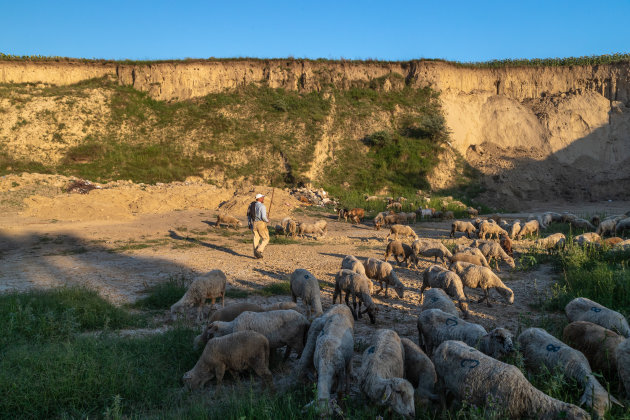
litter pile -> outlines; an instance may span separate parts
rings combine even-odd
[[[326,191],[322,189],[315,189],[304,187],[300,187],[298,188],[294,188],[290,190],[290,194],[303,203],[322,207],[329,206],[337,206],[338,202],[334,199],[330,197]]]

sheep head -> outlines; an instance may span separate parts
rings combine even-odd
[[[489,355],[496,358],[501,357],[514,351],[513,340],[513,336],[511,332],[504,328],[496,328],[482,337]]]
[[[214,371],[208,370],[206,375],[199,375],[195,368],[185,373],[182,379],[184,384],[188,389],[193,390],[199,389],[204,387],[206,383],[214,377]]]
[[[409,418],[415,418],[415,411],[414,390],[412,386],[408,381],[401,378],[392,378],[387,381],[382,399],[381,400],[381,404],[390,406],[394,411],[403,416]]]

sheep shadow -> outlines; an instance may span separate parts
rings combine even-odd
[[[355,237],[349,236],[348,239],[362,240],[360,241],[365,242],[372,240],[382,241],[384,239],[381,237],[376,236],[366,237]]]
[[[268,270],[257,268],[253,268],[253,271],[257,272],[268,277],[274,278],[274,279],[283,281],[287,281],[290,275],[290,274],[282,271],[274,270]]]
[[[323,252],[318,253],[321,255],[330,256],[334,257],[341,258],[343,259],[347,254],[329,253]]]
[[[255,257],[241,254],[229,248],[222,246],[198,240],[194,238],[186,237],[180,235],[173,230],[169,230],[169,237],[175,240],[188,241],[186,242],[196,243],[202,246],[215,250],[224,252],[232,255],[246,258],[255,259]]]

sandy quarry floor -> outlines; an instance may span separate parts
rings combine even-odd
[[[74,221],[59,220],[64,205],[70,214],[80,213],[76,207],[77,203],[92,196],[90,215],[102,213],[98,206],[108,204],[106,198],[102,204],[91,194],[78,198],[65,194],[52,199],[55,203],[39,198],[20,197],[26,202],[40,201],[56,211],[54,218],[43,211],[36,212],[23,206],[0,214],[0,291],[55,287],[63,285],[82,285],[98,290],[102,296],[118,304],[133,301],[145,294],[147,287],[179,275],[189,275],[218,268],[225,272],[229,280],[229,287],[244,289],[259,288],[274,282],[285,281],[293,270],[304,267],[328,284],[322,290],[324,310],[331,306],[334,278],[344,255],[351,254],[361,258],[383,258],[387,230],[376,231],[370,226],[336,222],[334,215],[305,210],[294,215],[299,220],[327,219],[330,224],[325,238],[301,240],[299,244],[269,245],[262,260],[253,259],[249,232],[246,228],[234,229],[214,229],[215,209],[189,209],[133,214],[107,219],[107,210],[103,217],[82,217]],[[479,323],[488,329],[498,326],[508,327],[515,334],[530,322],[543,317],[562,318],[561,314],[549,314],[537,311],[538,305],[549,297],[554,282],[550,268],[543,266],[533,271],[511,271],[504,264],[500,276],[515,293],[515,304],[507,305],[495,299],[493,307],[471,303],[471,321]],[[396,267],[397,273],[407,288],[404,298],[399,300],[391,290],[389,297],[376,296],[375,300],[380,307],[376,325],[370,325],[366,317],[355,324],[355,341],[367,343],[376,328],[391,328],[417,342],[416,316],[419,310],[419,291],[422,271]],[[447,239],[450,229],[450,221],[419,223],[413,226],[419,236]],[[628,208],[622,203],[610,208],[589,203],[583,209],[572,207],[573,212],[603,210],[609,213]],[[254,302],[289,300],[288,296],[263,297],[251,295],[244,299]],[[516,243],[516,250],[525,248],[528,243]],[[360,353],[356,353],[355,365],[360,365]],[[421,267],[428,267],[432,262],[424,260]],[[474,298],[481,293],[468,291]],[[469,243],[462,236],[458,242]],[[235,299],[226,299],[227,305]],[[556,204],[553,209],[561,210]]]

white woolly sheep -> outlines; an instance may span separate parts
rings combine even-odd
[[[184,374],[183,381],[186,386],[193,390],[201,388],[215,376],[219,386],[226,370],[237,372],[251,369],[269,385],[273,387],[272,375],[269,369],[269,357],[270,347],[267,338],[263,335],[254,331],[241,331],[211,340],[207,343],[201,356],[193,368]]]
[[[510,331],[503,328],[498,328],[493,330],[489,333],[480,325],[468,322],[453,316],[438,309],[431,309],[420,313],[417,322],[420,343],[423,343],[428,355],[433,354],[434,350],[443,342],[449,340],[455,340],[462,341],[473,347],[478,347],[484,353],[492,357],[499,358],[513,351],[513,337]]]
[[[321,327],[317,327],[320,331],[316,336],[309,333],[306,347],[314,347],[313,353],[306,355],[317,372],[317,387],[318,407],[321,414],[331,415],[331,393],[335,382],[337,392],[349,393],[352,370],[352,359],[354,347],[354,338],[353,333],[354,321],[349,309],[344,305],[336,305],[337,307],[327,313],[325,321]],[[300,363],[308,364],[300,358]],[[308,340],[315,341],[314,346]]]
[[[302,239],[306,234],[313,236],[313,237],[318,236],[324,236],[324,232],[318,224],[312,223],[307,223],[301,222],[297,227],[297,233]]]
[[[419,346],[407,338],[399,337],[403,346],[405,358],[404,359],[404,378],[411,383],[415,390],[415,397],[421,404],[426,405],[431,400],[437,400],[438,396],[435,393],[435,384],[437,381],[437,376],[432,362],[428,356],[421,350]]]
[[[561,215],[561,220],[559,220],[563,223],[568,223],[572,220],[574,220],[578,219],[578,216],[575,215],[567,212],[563,212]]]
[[[543,217],[543,221],[544,220],[549,222],[544,223],[548,225],[553,222],[554,223],[562,222],[562,216],[560,213],[547,211],[549,212],[544,213]]]
[[[450,237],[455,237],[455,232],[464,232],[468,238],[471,238],[471,234],[475,234],[477,230],[473,224],[467,221],[454,221],[451,226],[451,230]]]
[[[392,254],[399,265],[403,262],[408,265],[413,265],[417,266],[418,261],[416,256],[412,249],[409,245],[405,244],[398,240],[395,240],[388,243],[386,248],[386,252],[384,258],[385,263]],[[401,260],[398,258],[401,257]]]
[[[557,251],[565,248],[566,244],[566,238],[564,234],[560,233],[556,233],[544,238],[540,238],[535,241],[535,245],[540,248],[545,249],[550,253],[555,250]]]
[[[480,222],[478,234],[479,238],[484,239],[488,236],[491,237],[495,234],[497,239],[502,235],[507,235],[508,233],[502,228],[499,225],[485,221],[481,223]]]
[[[208,339],[210,340],[215,337],[220,337],[238,331],[250,330],[259,332],[265,336],[269,341],[270,348],[274,349],[287,346],[284,357],[288,359],[291,349],[295,350],[299,356],[301,354],[309,327],[309,323],[306,317],[298,312],[293,310],[278,310],[258,313],[252,312],[244,312],[231,322],[216,321],[208,325]]]
[[[460,341],[444,341],[435,351],[432,358],[440,382],[445,390],[453,394],[456,399],[476,406],[483,407],[488,403],[495,402],[493,406],[499,412],[485,412],[488,418],[534,418],[542,420],[551,420],[559,418],[565,418],[586,420],[591,418],[585,411],[574,405],[557,400],[545,394],[534,387],[517,367],[499,361],[480,352]]]
[[[478,248],[484,256],[489,265],[494,258],[496,266],[497,271],[500,271],[498,263],[499,259],[505,261],[511,268],[515,268],[515,263],[513,258],[508,255],[502,248],[501,245],[494,242],[490,243],[481,243]]]
[[[467,214],[468,212],[469,217],[473,217],[478,216],[479,212],[478,210],[472,207],[468,207],[466,210]]]
[[[398,235],[405,237],[411,237],[415,240],[419,239],[417,235],[410,226],[396,224],[390,227],[390,232],[385,239],[387,240],[393,235],[396,240],[398,239]]]
[[[319,284],[318,279],[308,271],[304,269],[297,269],[290,275],[290,288],[293,301],[296,302],[298,297],[302,299],[302,303],[306,306],[307,315],[309,318],[314,315],[315,317],[319,316],[323,313]]]
[[[578,297],[569,302],[565,307],[565,312],[569,321],[587,321],[617,332],[625,337],[630,337],[630,328],[628,323],[624,316],[618,312],[614,311],[591,300],[583,297]]]
[[[389,209],[391,209],[401,211],[402,209],[402,204],[398,202],[393,202],[385,206]]]
[[[221,224],[226,224],[228,227],[231,226],[236,229],[242,225],[240,221],[234,217],[230,215],[219,213],[217,216],[215,227],[220,227]]]
[[[423,301],[421,308],[421,312],[425,310],[432,309],[439,309],[454,316],[459,317],[459,314],[454,304],[452,299],[448,296],[444,290],[440,288],[430,288],[424,292],[422,299]]]
[[[362,316],[362,314],[367,312],[372,324],[375,324],[375,315],[378,310],[378,308],[371,298],[373,291],[373,284],[365,275],[348,270],[342,269],[335,275],[335,288],[333,296],[333,304],[335,304],[338,296],[341,304],[342,292],[346,292],[345,301],[349,307],[349,298],[352,293],[353,303],[352,309],[356,320]],[[361,304],[365,305],[365,310],[361,312]],[[357,307],[357,297],[358,299],[358,310]]]
[[[577,321],[569,324],[563,329],[563,341],[575,349],[583,353],[588,360],[591,367],[596,371],[603,373],[606,378],[610,380],[617,376],[618,369],[617,356],[617,347],[626,339],[614,332],[599,325],[585,321]]]
[[[534,234],[538,236],[541,228],[540,223],[536,220],[532,220],[522,225],[520,230],[517,235],[516,233],[516,238],[522,238],[527,235],[531,235]]]
[[[264,311],[283,310],[290,310],[288,309],[296,310],[298,305],[294,302],[290,301],[286,301],[284,302],[279,302],[268,304],[262,305],[264,310]]]
[[[319,220],[313,224],[318,227],[325,233],[327,232],[327,222],[324,220]]]
[[[341,269],[346,269],[365,275],[365,269],[362,263],[355,257],[350,255],[346,255],[342,260]]]
[[[431,265],[423,274],[423,280],[420,292],[420,303],[422,304],[424,297],[424,292],[427,287],[441,289],[454,299],[458,301],[459,306],[465,318],[468,318],[468,304],[466,303],[467,299],[464,293],[462,281],[457,274],[453,272],[436,265]]]
[[[598,417],[603,417],[605,411],[610,408],[610,402],[619,403],[597,380],[593,375],[591,368],[585,356],[580,352],[566,345],[541,328],[529,328],[521,333],[518,339],[525,363],[528,369],[535,371],[544,365],[550,372],[559,367],[563,370],[564,377],[573,378],[584,387],[585,391],[580,401],[580,405],[584,404],[588,407],[592,407]]]
[[[574,237],[573,241],[578,245],[583,247],[588,245],[598,247],[603,239],[596,233],[592,232],[588,232]]]
[[[514,303],[514,292],[504,284],[499,277],[488,268],[464,262],[456,262],[451,265],[451,270],[455,271],[460,277],[464,287],[475,288],[481,288],[485,295],[477,302],[479,303],[486,299],[487,306],[491,306],[489,300],[489,289],[494,288],[503,298],[509,305]]]
[[[368,258],[364,265],[366,276],[371,279],[380,284],[380,289],[375,293],[378,294],[383,290],[383,282],[385,285],[385,297],[388,297],[388,287],[391,286],[396,292],[400,298],[404,298],[404,286],[398,278],[392,267],[389,263],[372,258]]]
[[[511,239],[515,239],[519,233],[521,229],[521,224],[519,220],[515,221],[510,225],[510,229],[508,230],[509,236]]]
[[[397,333],[392,330],[382,329],[376,331],[371,346],[364,351],[360,371],[360,389],[369,399],[380,405],[387,405],[400,415],[410,418],[415,418],[414,390],[412,385],[407,380],[403,379],[405,355],[403,346]]]
[[[177,302],[171,306],[170,310],[173,314],[183,312],[186,308],[197,307],[197,321],[201,320],[202,312],[206,299],[210,299],[213,306],[217,298],[222,297],[222,307],[224,307],[224,302],[227,279],[224,273],[220,270],[213,270],[205,274],[195,278],[182,298]]]

